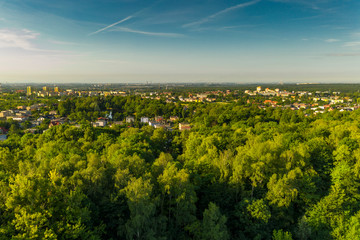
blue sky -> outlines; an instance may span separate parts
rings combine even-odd
[[[187,82],[201,81],[212,82],[360,82],[360,0],[254,0],[250,1],[188,0],[145,0],[63,0],[59,1],[37,0],[0,0],[0,81],[5,82],[96,82],[172,82],[176,81]]]

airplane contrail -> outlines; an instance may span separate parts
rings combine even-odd
[[[94,35],[110,28],[126,21],[134,17],[135,17],[145,11],[152,8],[153,7],[163,1],[164,0],[159,0],[157,1],[148,7],[144,8],[129,16],[119,21],[109,25],[103,28],[89,34],[87,35],[89,36]]]
[[[197,21],[186,24],[185,24],[181,27],[192,27],[196,25],[200,25],[204,23],[208,22],[213,19],[220,15],[224,14],[237,9],[242,8],[253,5],[261,1],[259,0],[254,0],[249,2],[238,4],[236,5],[222,10],[218,12],[204,18]]]
[[[132,18],[133,16],[131,15],[119,21],[109,25],[103,28],[89,34],[87,35],[89,36],[99,33],[105,30],[117,25],[126,21]]]

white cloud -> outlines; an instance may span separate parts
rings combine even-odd
[[[353,47],[360,46],[360,41],[355,41],[353,42],[346,42],[344,45],[344,47]]]
[[[219,16],[220,15],[227,13],[231,11],[249,6],[253,5],[261,1],[259,0],[254,0],[249,2],[238,4],[236,5],[225,9],[218,12],[209,16],[197,21],[182,25],[186,28],[188,27],[191,27],[202,24],[208,22],[213,19]]]
[[[38,38],[40,35],[39,33],[26,29],[17,30],[13,29],[0,29],[0,48],[10,48],[21,49],[26,51],[30,51],[39,53],[54,54],[68,54],[69,52],[70,51],[56,50],[44,49],[37,47],[34,43]],[[65,42],[53,41],[53,43],[62,44],[71,44],[73,43]]]
[[[185,36],[183,34],[173,33],[154,32],[150,32],[137,30],[132,29],[123,27],[118,27],[111,30],[114,31],[119,31],[124,32],[135,33],[140,34],[153,36],[168,37],[173,37],[173,38],[177,37],[181,37]]]
[[[39,33],[34,32],[27,29],[17,30],[4,29],[0,29],[0,48],[19,48],[24,50],[33,51],[39,51],[39,49],[35,48],[31,42],[31,40],[32,40],[36,39],[39,35]]]
[[[332,43],[341,41],[338,39],[326,39],[325,42]]]

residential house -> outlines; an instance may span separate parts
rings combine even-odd
[[[170,117],[169,121],[174,122],[174,121],[178,121],[179,119],[179,117],[177,116],[170,116]]]
[[[152,121],[149,121],[149,126],[156,127],[154,126],[160,124]]]
[[[166,130],[171,131],[173,130],[169,124],[160,124],[158,123],[154,125],[154,128],[158,129],[156,128],[162,128]]]
[[[148,123],[149,122],[149,118],[147,117],[141,117],[141,123]]]
[[[25,121],[29,118],[25,116],[18,116],[14,115],[12,116],[7,116],[6,118],[7,120],[12,119],[15,121],[18,121],[21,122]]]
[[[126,121],[127,123],[131,123],[135,121],[135,118],[132,116],[128,116],[127,118],[126,116]]]
[[[26,110],[26,106],[21,105],[23,106],[17,106],[17,109],[20,110]]]
[[[190,124],[186,123],[179,123],[179,129],[180,131],[187,130],[191,130],[191,128]]]
[[[156,116],[155,119],[156,122],[161,122],[165,119],[161,116]]]
[[[37,121],[41,123],[48,118],[44,116],[42,116],[40,117],[35,121]]]
[[[102,117],[101,117],[99,118],[98,119],[95,123],[93,123],[94,128],[95,127],[103,127],[107,125],[107,119]]]
[[[6,116],[10,116],[15,112],[11,110],[4,110],[6,111],[1,111],[0,113],[0,117],[3,118],[8,117]]]
[[[30,111],[34,111],[40,109],[40,108],[45,106],[45,104],[41,103],[37,103],[39,104],[36,104],[26,107],[26,110]]]
[[[49,129],[50,128],[54,126],[57,126],[63,124],[63,122],[59,121],[51,121],[49,125]]]
[[[30,116],[31,114],[31,112],[26,110],[22,110],[18,112],[14,115],[19,116]]]

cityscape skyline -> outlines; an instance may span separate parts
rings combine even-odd
[[[183,1],[142,1],[138,0],[72,1],[51,2],[42,0],[30,0],[25,2],[18,0],[0,0],[0,82],[46,82],[50,83],[63,82],[146,82],[235,82],[239,83],[266,82],[358,82],[360,74],[358,66],[360,62],[360,2],[352,0],[343,1],[325,0],[274,0],[232,1],[221,2],[213,0]]]

